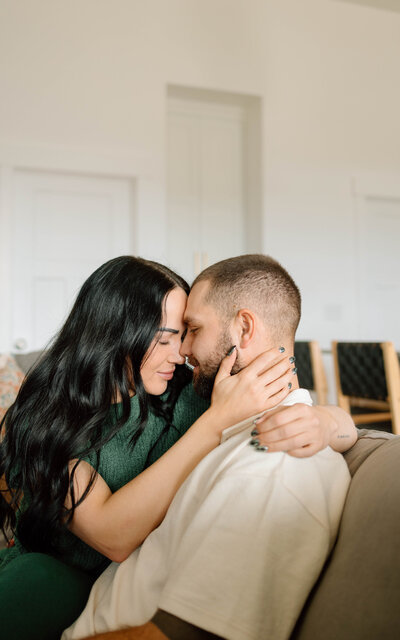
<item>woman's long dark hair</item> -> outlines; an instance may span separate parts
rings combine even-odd
[[[166,297],[173,288],[180,287],[188,293],[189,287],[183,279],[163,265],[131,256],[122,256],[109,261],[96,270],[85,282],[63,327],[39,361],[28,374],[13,405],[9,409],[3,421],[5,434],[0,446],[0,477],[4,476],[11,493],[11,502],[0,493],[0,528],[15,531],[16,523],[15,509],[23,493],[28,497],[19,515],[17,531],[19,540],[28,550],[56,552],[57,539],[63,528],[72,518],[76,507],[86,496],[94,479],[94,475],[80,500],[76,502],[73,487],[73,472],[69,473],[69,461],[96,451],[98,466],[100,448],[104,443],[103,427],[111,406],[118,396],[122,403],[122,414],[105,439],[110,439],[129,418],[132,381],[139,401],[140,419],[132,446],[145,425],[150,410],[164,418],[167,427],[171,422],[173,406],[182,387],[188,380],[184,368],[178,366],[166,400],[146,394],[140,372],[143,360],[161,324]],[[71,495],[71,509],[64,507],[68,491]]]

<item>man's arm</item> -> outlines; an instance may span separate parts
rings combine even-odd
[[[342,409],[336,406],[310,406],[301,403],[286,407],[281,407],[269,412],[255,424],[254,435],[262,446],[266,446],[270,452],[279,451],[285,451],[296,457],[307,457],[313,455],[328,446],[339,452],[346,452],[357,440],[357,430],[350,415]]]

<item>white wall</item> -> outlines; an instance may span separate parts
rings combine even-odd
[[[304,294],[304,319],[298,336],[319,338],[326,347],[332,338],[357,338],[356,281],[353,182],[360,176],[400,176],[400,14],[329,0],[105,0],[0,0],[0,161],[5,176],[10,165],[133,176],[138,178],[138,253],[162,260],[165,252],[165,151],[166,87],[167,83],[258,95],[263,98],[264,187],[264,250],[281,260],[293,274]],[[7,199],[3,193],[0,236],[3,276],[0,285],[6,292],[7,248]],[[156,222],[159,233],[152,234]]]
[[[355,226],[352,181],[368,173],[378,182],[381,175],[394,174],[400,179],[400,87],[399,79],[400,57],[400,14],[376,10],[329,0],[287,1],[270,4],[268,27],[267,96],[265,108],[266,200],[265,248],[282,259],[295,275],[303,292],[305,317],[302,330],[307,336],[318,335],[325,345],[334,336],[339,339],[357,337]],[[291,228],[291,240],[285,244],[286,231]],[[398,340],[400,347],[400,321]]]

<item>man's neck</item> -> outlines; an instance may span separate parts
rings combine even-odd
[[[287,373],[292,373],[292,377],[290,377],[290,382],[287,384],[291,384],[290,390],[300,389],[297,373],[296,363],[294,359],[294,343],[293,340],[283,339],[278,339],[279,344],[278,347],[283,347],[284,351],[282,354],[283,362],[287,364]],[[268,341],[263,345],[263,349],[266,350],[273,348],[275,346]],[[262,352],[261,350],[260,353],[253,355],[254,358]],[[290,359],[294,360],[291,363]]]

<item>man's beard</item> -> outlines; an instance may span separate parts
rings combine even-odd
[[[215,379],[221,362],[232,346],[232,340],[227,331],[223,330],[212,353],[210,355],[206,363],[202,365],[192,357],[191,361],[195,362],[199,367],[198,371],[193,378],[193,386],[196,393],[200,396],[206,399],[210,399],[212,394]],[[238,356],[232,368],[231,374],[238,373],[242,368]]]

